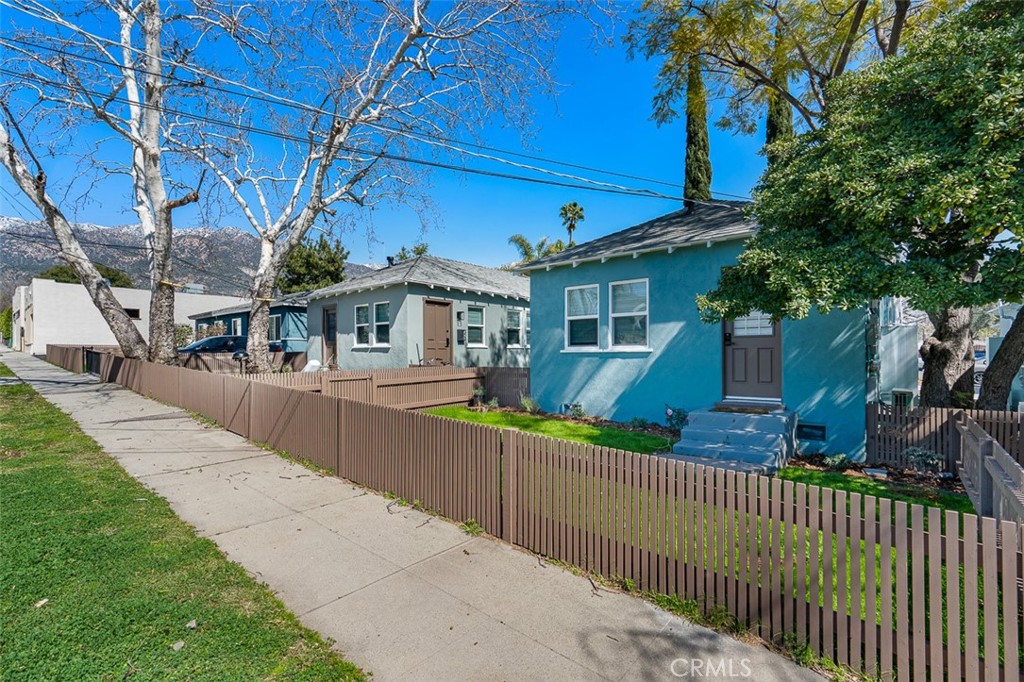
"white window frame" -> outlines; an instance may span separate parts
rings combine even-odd
[[[353,309],[354,335],[354,339],[353,348],[367,348],[371,346],[373,342],[372,333],[372,322],[370,321],[371,303],[355,304]],[[367,308],[367,322],[363,324],[358,323],[358,310],[361,308]],[[360,343],[358,331],[360,327],[367,327],[367,343]]]
[[[526,322],[528,318],[528,309],[509,307],[506,310],[506,343],[508,348],[516,349],[527,348],[529,343],[525,341]],[[519,327],[514,327],[508,326],[508,313],[513,312],[519,314]],[[508,342],[508,331],[512,329],[518,329],[519,333],[519,343],[513,344]]]
[[[466,314],[466,334],[467,348],[481,349],[488,348],[486,341],[486,306],[482,305],[467,305]],[[469,330],[478,326],[481,330],[481,343],[469,343]],[[469,319],[469,311],[474,308],[480,309],[481,313],[481,322],[479,325],[475,324],[470,324]]]
[[[279,314],[269,316],[268,335],[268,341],[282,341],[282,315]],[[273,338],[271,332],[274,327],[274,321],[276,317],[277,323],[277,338]]]
[[[389,340],[392,325],[391,321],[390,306],[390,301],[379,301],[373,303],[372,307],[373,317],[370,323],[370,340],[373,347],[385,348],[390,347],[390,342],[379,343],[377,339],[377,327],[384,323],[378,323],[376,316],[377,307],[383,305],[388,306],[388,320],[386,324],[389,332]]]
[[[197,331],[201,332],[205,332],[210,326],[210,324],[208,323],[198,323],[197,327]]]
[[[530,312],[530,308],[523,308],[525,319],[524,328],[525,334],[524,339],[525,343],[524,348],[530,348],[531,317]]]
[[[242,336],[242,321],[240,317],[230,319],[230,336]],[[237,326],[237,332],[236,329],[236,324]]]
[[[771,319],[770,315],[758,310],[752,310],[749,314],[735,318],[733,321],[733,337],[745,338],[758,337],[764,338],[774,336],[775,330],[775,326]],[[749,329],[747,327],[746,321],[756,321],[756,325]],[[736,325],[740,320],[744,320],[743,329],[738,329]],[[768,325],[767,329],[763,328],[766,320]]]
[[[564,327],[563,350],[571,352],[581,352],[599,350],[600,334],[600,312],[601,308],[600,295],[601,286],[598,283],[565,287],[564,294]],[[596,313],[592,315],[585,315],[569,316],[569,292],[582,289],[596,289],[598,298],[596,308]],[[594,345],[580,346],[574,346],[569,343],[570,339],[569,328],[571,321],[580,320],[585,319],[596,319],[598,327]]]
[[[609,294],[608,301],[609,322],[608,327],[608,349],[617,351],[624,350],[628,351],[643,350],[650,350],[650,287],[648,278],[636,278],[634,279],[609,282],[608,287]],[[614,341],[614,322],[616,318],[625,317],[635,317],[639,314],[635,312],[617,313],[613,312],[613,287],[620,285],[634,284],[643,282],[645,286],[645,310],[643,314],[646,319],[645,330],[645,339],[643,344],[632,344],[616,345]]]

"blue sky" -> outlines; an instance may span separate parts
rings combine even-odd
[[[520,132],[495,124],[483,133],[484,144],[589,166],[676,183],[676,188],[606,177],[600,179],[677,195],[681,193],[685,136],[682,120],[659,127],[649,119],[657,63],[629,59],[619,40],[615,47],[594,49],[582,27],[565,32],[559,45],[554,75],[563,86],[555,99],[538,99],[530,147],[523,149]],[[382,206],[362,214],[362,223],[341,236],[354,262],[381,262],[402,245],[426,239],[433,254],[495,266],[515,259],[515,250],[506,243],[509,235],[521,232],[531,239],[565,237],[558,215],[560,205],[575,200],[585,207],[586,219],[577,230],[576,241],[585,241],[678,208],[682,202],[591,192],[438,170],[429,175],[432,227],[423,235],[419,217],[409,208]],[[765,164],[758,152],[764,135],[738,136],[710,127],[714,191],[748,196]],[[93,187],[90,204],[71,214],[76,221],[113,225],[133,222],[123,178]],[[8,199],[7,193],[0,193],[0,214],[36,218]],[[200,219],[195,211],[175,213],[177,227],[194,226]],[[93,145],[100,136],[90,131],[75,135],[73,145]],[[471,160],[470,165],[519,174],[517,169]],[[5,173],[0,185],[18,195]],[[51,177],[71,172],[70,167],[51,169]],[[376,241],[369,240],[364,225],[372,224]],[[223,224],[243,227],[242,222],[227,218]]]

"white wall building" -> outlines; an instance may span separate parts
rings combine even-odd
[[[45,354],[47,344],[79,345],[116,345],[116,341],[106,322],[92,301],[85,287],[80,284],[65,284],[43,279],[33,279],[31,284],[17,288],[12,300],[13,314],[13,348],[37,355]],[[188,316],[205,311],[238,304],[248,300],[239,297],[203,294],[175,293],[175,324],[193,325]],[[148,339],[150,290],[144,289],[130,289],[111,286],[111,290],[133,320],[144,337]]]

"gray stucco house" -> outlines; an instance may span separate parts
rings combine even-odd
[[[336,285],[314,291],[309,295],[308,312],[309,343],[307,349],[308,358],[347,369],[399,368],[428,363],[464,366],[528,366],[530,335],[530,282],[526,277],[508,271],[427,255],[400,262]]]
[[[667,404],[691,414],[676,454],[731,459],[754,453],[756,462],[774,470],[781,438],[791,454],[799,439],[809,449],[861,458],[865,450],[865,403],[892,395],[893,390],[916,391],[916,331],[885,314],[891,307],[881,302],[848,312],[812,313],[807,319],[775,323],[761,312],[712,326],[701,321],[694,297],[715,287],[722,269],[734,263],[758,225],[744,217],[744,204],[725,202],[680,210],[577,246],[529,264],[533,314],[533,342],[530,367],[532,395],[545,411],[562,411],[577,403],[589,414],[624,421],[637,417],[663,423]]]

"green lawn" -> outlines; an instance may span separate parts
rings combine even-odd
[[[459,406],[451,406],[427,410],[429,414],[503,428],[515,428],[525,432],[612,448],[641,453],[650,453],[667,450],[671,444],[667,439],[642,433],[613,428],[603,428],[590,425],[517,412],[495,411],[482,412]]]
[[[16,375],[7,367],[4,364],[0,363],[0,377],[12,377]]]
[[[967,496],[921,485],[915,485],[879,480],[832,471],[823,471],[794,466],[789,466],[778,473],[779,478],[805,484],[836,489],[916,504],[928,505],[974,515],[975,511]]]
[[[176,517],[166,502],[129,476],[67,417],[25,385],[0,387],[0,496],[3,518],[0,528],[0,666],[5,680],[275,680],[306,681],[365,680],[363,673],[339,656],[316,633],[303,627],[273,594],[224,557],[212,541],[196,537],[191,527]]]

